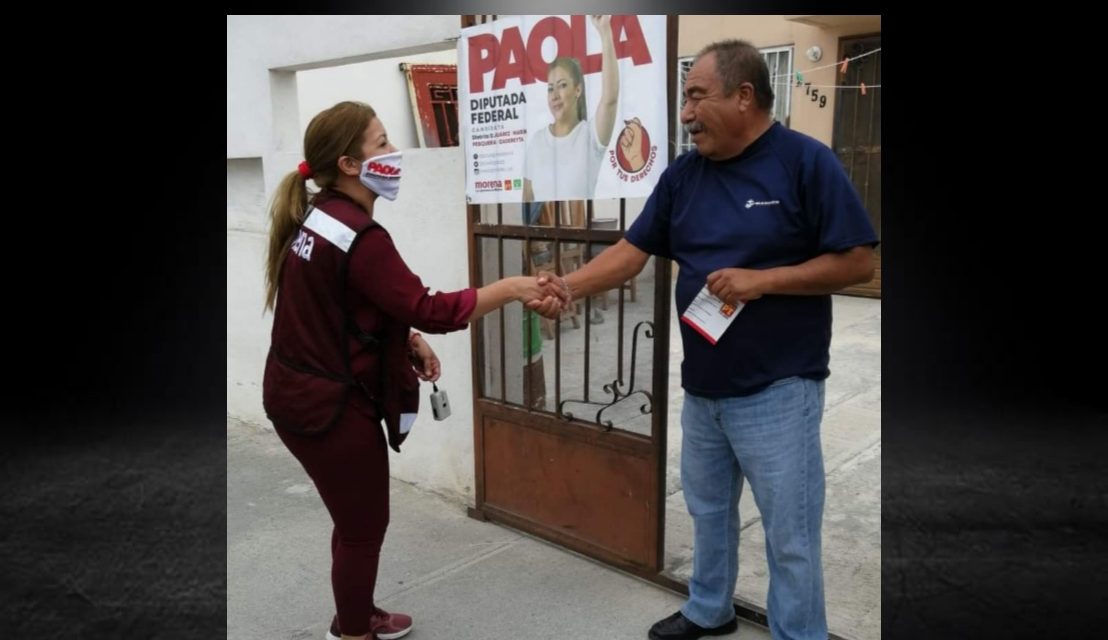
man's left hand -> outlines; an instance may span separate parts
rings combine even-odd
[[[726,268],[712,272],[707,279],[707,284],[710,292],[725,302],[732,304],[739,302],[746,303],[761,297],[764,293],[765,279],[764,272],[757,270],[737,268]]]

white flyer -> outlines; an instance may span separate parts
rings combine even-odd
[[[744,306],[743,302],[738,302],[734,305],[725,302],[709,292],[708,286],[705,285],[682,315],[680,319],[699,333],[712,344],[716,344],[721,336],[735,319]]]

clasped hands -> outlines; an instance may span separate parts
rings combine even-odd
[[[567,284],[563,278],[549,271],[540,271],[534,276],[524,278],[522,289],[517,297],[529,309],[546,318],[555,319],[572,300],[572,294]]]

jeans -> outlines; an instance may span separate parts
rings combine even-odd
[[[687,506],[694,523],[694,557],[689,599],[681,609],[686,618],[703,627],[718,627],[735,617],[732,601],[738,572],[739,502],[744,478],[749,482],[764,525],[769,581],[767,608],[771,636],[776,640],[827,639],[821,556],[821,528],[825,488],[820,429],[824,403],[824,382],[793,377],[779,380],[761,392],[747,396],[711,399],[687,394],[683,405],[681,475]]]

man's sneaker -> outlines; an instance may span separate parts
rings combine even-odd
[[[371,619],[371,631],[378,640],[394,640],[404,637],[412,630],[412,618],[405,614],[387,612],[377,607]],[[336,615],[327,634],[327,640],[341,640],[341,636]]]
[[[678,612],[654,624],[649,631],[648,637],[652,640],[696,640],[704,636],[717,636],[732,633],[737,629],[738,624],[736,618],[722,625],[712,628],[703,628],[685,617],[679,610]]]

